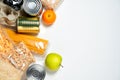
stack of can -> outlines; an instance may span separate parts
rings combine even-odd
[[[42,9],[42,4],[40,0],[24,0],[23,7],[24,12],[28,14],[30,16],[28,17],[19,17],[17,20],[17,32],[20,33],[36,33],[34,34],[39,33],[40,29],[39,30],[40,25],[40,21],[39,17],[42,12],[43,8]]]
[[[18,27],[16,29],[18,33],[37,33],[41,30],[39,30],[40,25],[40,21],[39,17],[42,12],[43,9],[41,0],[2,0],[4,1],[2,2],[6,4],[17,11],[20,10],[25,11],[23,12],[27,14],[27,16],[21,17],[18,18],[16,23],[18,24],[16,26]]]

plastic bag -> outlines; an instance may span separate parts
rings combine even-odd
[[[34,58],[32,54],[28,48],[26,47],[24,43],[22,43],[22,42],[17,45],[15,45],[15,43],[10,39],[5,31],[5,29],[0,26],[0,58],[1,58],[12,65],[17,69],[23,71],[30,65],[28,64],[32,64],[30,63],[34,62]]]
[[[41,0],[43,5],[46,9],[51,9],[56,10],[61,4],[64,0]]]
[[[8,58],[10,61],[16,68],[24,71],[28,66],[29,65],[33,62],[35,61],[33,56],[32,55],[32,54],[28,48],[27,48],[23,42],[20,42],[15,48],[15,53],[8,57],[10,58]]]

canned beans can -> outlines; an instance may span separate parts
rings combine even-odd
[[[40,24],[39,17],[25,18],[27,17],[19,17],[17,20],[17,32],[20,33],[35,33],[35,34],[39,33],[40,29],[39,28]]]

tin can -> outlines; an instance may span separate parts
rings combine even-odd
[[[23,0],[3,0],[3,4],[4,3],[8,5],[17,11],[20,10],[23,3]]]
[[[34,64],[30,66],[27,70],[26,74],[27,80],[44,80],[46,73],[46,72],[44,67],[38,64]]]
[[[39,16],[42,12],[43,9],[42,6],[41,0],[25,0],[23,5],[23,9],[28,15],[33,16]]]
[[[39,17],[25,18],[27,17],[19,17],[17,20],[17,32],[20,33],[35,33],[35,34],[39,33],[39,28],[40,24]]]

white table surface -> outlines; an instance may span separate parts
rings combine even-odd
[[[61,54],[63,58],[63,60],[62,64],[65,68],[61,68],[55,73],[47,73],[45,80],[120,80],[120,0],[64,0],[64,1],[60,7],[56,10],[57,18],[55,23],[50,27],[45,27],[45,26],[41,24],[41,31],[39,35],[38,36],[42,38],[50,40],[49,41],[49,45],[47,50],[46,53],[47,54],[50,52],[57,52]],[[44,59],[39,58],[41,57],[36,57],[37,61],[37,63],[41,64],[44,63]]]

